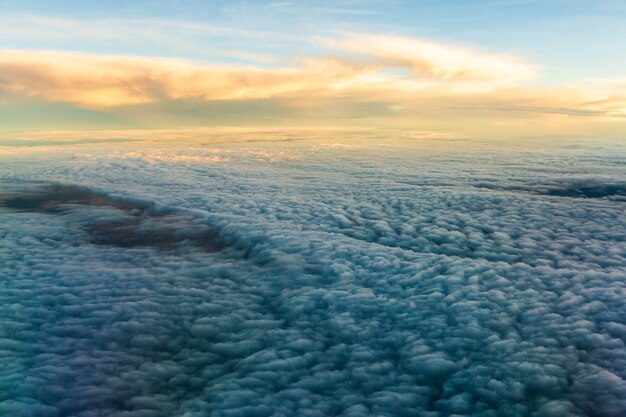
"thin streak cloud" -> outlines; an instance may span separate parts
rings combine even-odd
[[[385,66],[405,68],[409,69],[415,76],[449,81],[472,82],[483,82],[479,85],[483,88],[492,86],[515,85],[535,81],[539,72],[537,66],[528,63],[518,57],[502,54],[490,54],[476,51],[454,45],[404,37],[363,35],[354,35],[346,39],[338,40],[325,40],[325,44],[350,52],[354,52],[367,57],[373,57]]]

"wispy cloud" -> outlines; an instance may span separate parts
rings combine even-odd
[[[502,54],[490,54],[454,45],[404,37],[363,35],[354,35],[344,39],[330,39],[323,41],[327,45],[351,52],[357,53],[367,58],[373,58],[382,65],[389,67],[397,67],[409,69],[414,76],[429,79],[460,82],[466,83],[473,88],[484,89],[491,87],[506,85],[515,85],[536,80],[538,73],[538,68],[518,57]]]
[[[31,51],[2,51],[0,55],[0,86],[5,90],[23,95],[40,97],[46,100],[66,102],[88,107],[110,107],[150,103],[155,101],[194,98],[209,100],[248,99],[266,98],[295,91],[301,91],[325,83],[319,76],[323,75],[326,80],[341,78],[336,72],[324,74],[313,71],[286,69],[268,70],[257,68],[232,67],[200,64],[189,61],[167,58],[139,57],[122,57],[59,52]]]
[[[422,114],[452,115],[461,111],[478,116],[484,112],[531,113],[572,117],[622,117],[626,112],[626,96],[623,80],[582,83],[576,86],[548,86],[537,84],[540,71],[538,66],[518,57],[507,54],[490,53],[461,46],[414,38],[352,34],[339,38],[320,41],[328,48],[326,56],[270,57],[283,65],[230,65],[163,57],[123,56],[54,51],[0,50],[0,90],[6,102],[25,97],[43,101],[68,103],[75,106],[109,111],[122,107],[174,103],[189,100],[199,103],[239,102],[271,100],[274,104],[280,100],[282,107],[299,110],[319,108],[325,114],[337,110],[338,114],[358,118],[359,113],[374,123],[385,115],[400,120],[418,112]],[[434,126],[421,126],[430,129]]]

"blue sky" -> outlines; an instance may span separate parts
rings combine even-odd
[[[68,1],[0,1],[4,19],[21,26],[11,34],[3,33],[0,43],[1,48],[23,48],[77,50],[87,52],[177,56],[206,60],[213,50],[229,48],[261,54],[274,53],[293,54],[315,52],[315,46],[307,44],[304,38],[345,31],[401,35],[458,43],[498,51],[510,52],[541,63],[546,82],[570,81],[580,77],[606,77],[623,75],[626,68],[626,54],[618,53],[626,37],[626,2],[622,1],[530,0],[399,1],[351,0],[345,1],[122,1],[92,2]],[[88,37],[80,36],[76,28],[51,36],[40,36],[37,28],[25,27],[31,17],[66,19],[88,25],[94,21],[125,22],[130,25],[177,36],[205,46],[206,51],[190,47],[177,49],[175,45],[143,42],[140,38],[121,45],[115,37],[105,35]],[[203,25],[205,29],[182,31],[172,23]],[[238,58],[223,56],[221,60],[238,62]],[[261,42],[251,42],[257,34]]]

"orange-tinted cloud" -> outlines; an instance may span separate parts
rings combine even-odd
[[[324,43],[330,46],[355,53],[376,61],[387,67],[396,67],[409,69],[415,77],[431,80],[437,80],[460,83],[465,83],[467,87],[480,90],[485,90],[491,87],[516,85],[535,80],[538,75],[538,68],[517,57],[503,54],[489,54],[453,45],[403,37],[387,36],[357,35],[339,40],[325,40]]]
[[[69,103],[76,106],[111,111],[123,106],[140,106],[191,100],[195,102],[279,100],[286,106],[295,109],[319,108],[327,114],[334,109],[355,119],[360,111],[365,119],[376,121],[385,115],[407,124],[417,115],[434,119],[484,117],[486,113],[559,115],[573,117],[622,118],[626,113],[626,91],[623,81],[611,83],[590,83],[573,87],[548,87],[534,84],[540,72],[536,66],[514,56],[481,52],[458,46],[407,38],[363,35],[322,41],[341,53],[341,57],[301,57],[288,66],[274,67],[211,65],[199,62],[168,58],[96,55],[64,52],[0,50],[0,93],[4,92],[4,101],[10,101],[12,97],[31,97],[45,101]]]
[[[476,53],[462,48],[410,39],[385,37],[359,37],[334,42],[333,46],[348,52],[359,52],[371,59],[364,62],[357,58],[300,58],[297,66],[274,68],[217,66],[182,60],[147,57],[125,57],[45,51],[0,51],[0,87],[11,92],[53,101],[63,101],[89,107],[110,107],[148,103],[163,100],[193,99],[212,100],[249,100],[308,94],[317,95],[348,94],[359,92],[388,95],[400,95],[435,88],[447,91],[485,91],[502,84],[511,85],[533,76],[533,67],[508,57]],[[404,66],[412,72],[411,76],[399,76],[386,70]]]
[[[214,100],[248,100],[270,98],[284,95],[347,90],[360,82],[359,78],[373,69],[335,59],[321,61],[313,60],[297,68],[270,69],[206,65],[186,60],[145,57],[120,57],[44,51],[9,51],[0,51],[0,88],[13,93],[38,97],[46,100],[66,102],[88,107],[110,107],[141,104],[165,100],[191,99]]]

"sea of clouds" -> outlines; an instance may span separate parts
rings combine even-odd
[[[512,145],[448,140],[385,140],[372,135],[361,138],[282,136],[274,141],[271,134],[191,144],[157,143],[67,144],[44,150],[5,147],[0,156],[0,286],[0,416],[154,417],[249,416],[444,416],[623,417],[626,410],[626,146],[617,144]]]

